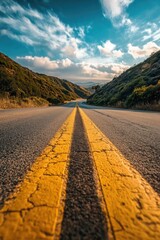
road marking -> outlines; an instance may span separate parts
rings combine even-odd
[[[93,157],[101,186],[106,207],[106,217],[110,222],[109,235],[114,237],[114,239],[121,240],[143,240],[160,239],[160,199],[157,193],[152,188],[130,164],[128,160],[125,159],[119,151],[109,140],[96,126],[80,108],[80,111],[84,124],[90,145]]]
[[[70,159],[68,169],[68,174],[66,190],[65,201],[65,207],[63,213],[63,220],[61,226],[60,240],[73,239],[97,239],[101,240],[108,239],[107,225],[106,221],[105,216],[101,207],[101,199],[97,193],[96,174],[92,159],[88,142],[81,117],[78,110],[76,114],[74,130],[72,140],[72,145],[70,155]]]
[[[23,182],[16,189],[15,193],[10,196],[10,199],[5,202],[4,207],[0,211],[0,239],[7,240],[29,240],[38,239],[36,240],[44,239],[48,240],[53,239],[55,231],[57,218],[58,218],[58,213],[63,186],[65,183],[65,179],[67,176],[67,165],[69,157],[76,110],[75,108],[55,136],[41,154],[36,160],[31,169],[27,174]]]

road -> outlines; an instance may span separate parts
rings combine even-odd
[[[127,110],[101,107],[97,107],[84,104],[80,104],[80,105],[84,111],[89,117],[98,127],[110,140],[142,175],[159,194],[160,192],[160,113],[156,112],[152,112],[136,110]]]
[[[160,225],[158,204],[159,198],[156,193],[160,193],[159,177],[160,145],[160,114],[155,112],[138,111],[91,106],[81,101],[68,103],[64,105],[53,107],[7,110],[0,110],[0,173],[1,195],[0,226],[0,239],[14,239],[21,235],[23,239],[93,239],[119,239],[159,239],[160,234],[158,230]],[[21,182],[21,186],[17,191],[16,186]],[[9,195],[11,200],[6,201]],[[78,104],[80,108],[74,108]],[[12,236],[13,229],[15,234]],[[15,191],[14,195],[10,194]]]
[[[76,103],[72,102],[62,106],[57,107],[22,109],[0,110],[0,180],[2,192],[1,195],[1,203],[14,188],[23,177],[33,162],[56,132],[71,112]],[[160,194],[160,113],[153,112],[114,109],[92,106],[79,102],[79,105],[91,119],[99,128],[113,143],[153,187]]]
[[[18,109],[4,110],[0,110],[0,186],[1,191],[0,196],[1,196],[0,203],[2,204],[5,198],[13,191],[15,187],[23,178],[25,174],[32,164],[37,156],[38,156],[66,119],[74,108],[75,104],[74,102],[63,105],[65,106],[42,108]]]

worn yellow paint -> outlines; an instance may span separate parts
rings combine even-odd
[[[35,240],[33,239],[40,240],[45,239],[47,240],[54,239],[56,223],[58,215],[58,211],[60,206],[60,199],[65,179],[67,175],[67,168],[66,168],[70,152],[76,109],[74,109],[71,114],[42,153],[35,161],[31,169],[26,175],[24,180],[16,190],[5,203],[3,208],[0,211],[0,239],[7,240]]]
[[[110,222],[109,235],[118,240],[143,240],[160,239],[160,199],[158,195],[146,181],[142,177],[130,164],[129,162],[99,129],[95,125],[80,108],[80,111],[85,127],[93,157],[99,178],[104,199],[106,206],[106,219]]]

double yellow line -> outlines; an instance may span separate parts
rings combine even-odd
[[[38,240],[43,239],[49,240],[58,239],[60,234],[60,227],[63,216],[63,206],[62,202],[65,198],[65,189],[68,172],[68,166],[76,113],[76,107],[61,128],[36,160],[31,169],[27,174],[22,184],[17,187],[15,191],[5,203],[3,208],[0,211],[0,239],[7,240],[30,240],[34,239]],[[80,108],[80,113],[83,121],[90,146],[94,162],[98,177],[98,180],[103,198],[105,213],[109,228],[108,233],[109,239],[125,239],[141,240],[160,239],[160,200],[158,196],[151,187],[129,163],[109,140],[95,125]]]

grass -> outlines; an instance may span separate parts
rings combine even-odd
[[[160,103],[155,103],[151,104],[139,104],[138,106],[138,104],[131,109],[142,110],[157,111],[160,111]]]
[[[2,98],[4,97],[0,98],[0,107],[1,109],[18,108],[36,107],[49,106],[49,102],[46,100],[41,98],[35,97],[22,98],[22,99],[14,97],[6,98]]]

